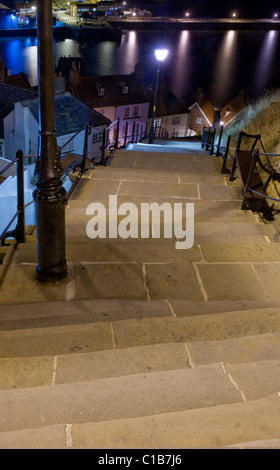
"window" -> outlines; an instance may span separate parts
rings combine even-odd
[[[134,117],[140,117],[140,105],[136,105],[134,108]]]
[[[128,94],[128,86],[123,86],[122,89],[122,94]]]
[[[97,133],[94,133],[92,136],[92,143],[94,143],[99,142],[103,140],[103,133],[101,132]]]
[[[130,107],[125,107],[124,116],[124,118],[129,118],[130,116]]]
[[[174,116],[172,120],[172,125],[176,125],[180,124],[180,116]]]
[[[162,119],[160,118],[156,118],[154,122],[154,127],[160,127],[161,125]]]
[[[105,91],[104,87],[99,87],[98,90],[98,96],[104,96],[105,95]]]
[[[203,118],[197,118],[196,122],[198,123],[196,124],[203,124]]]
[[[70,140],[72,138],[70,137],[64,137],[63,139],[62,137],[60,144],[62,154],[63,153],[72,151],[74,148],[74,139]]]

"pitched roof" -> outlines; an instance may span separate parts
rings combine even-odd
[[[80,101],[80,100],[74,97],[70,93],[66,92],[55,96],[55,123],[57,135],[58,136],[64,135],[76,132],[84,128],[87,123],[94,127],[103,126],[107,126],[110,124],[110,120]],[[38,99],[34,99],[21,102],[21,105],[29,108],[35,118],[39,123],[39,112]]]
[[[7,84],[3,82],[0,82],[0,137],[4,137],[3,119],[12,111],[16,102],[23,100],[35,98],[38,96],[35,92],[17,87]]]
[[[190,109],[195,105],[197,105],[210,123],[213,124],[214,112],[214,107],[202,89],[198,89],[198,91],[191,95],[187,101],[186,106]]]
[[[2,82],[0,82],[0,106],[11,104],[15,104],[16,102],[28,99],[36,98],[37,94],[33,91],[26,89],[25,89],[12,85]]]
[[[188,108],[183,104],[181,100],[177,97],[165,86],[163,81],[159,86],[156,104],[156,117],[163,116],[169,116],[181,114],[185,114],[189,112]],[[152,113],[154,97],[154,89],[148,89],[147,94],[149,98],[150,104],[149,117],[151,117]]]
[[[29,89],[29,91],[33,91],[30,89],[32,88],[27,78],[23,72],[20,72],[20,73],[12,75],[7,75],[5,78],[5,82],[6,84],[21,88],[25,89]]]
[[[79,83],[72,88],[73,95],[86,103],[93,108],[100,108],[112,106],[124,106],[133,104],[148,103],[148,98],[143,83],[134,73],[129,74],[117,75],[95,76],[79,77]],[[104,96],[98,96],[98,91],[100,88],[104,88]],[[123,87],[127,87],[127,93],[123,93]]]

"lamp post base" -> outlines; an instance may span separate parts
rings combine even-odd
[[[36,203],[37,233],[37,245],[38,265],[36,271],[37,279],[41,281],[54,281],[64,279],[67,275],[67,267],[65,249],[65,209],[66,191],[61,184],[47,187],[41,186],[37,182],[37,189],[34,191],[33,196]]]

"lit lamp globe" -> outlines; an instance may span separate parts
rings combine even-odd
[[[166,49],[159,49],[155,50],[155,55],[157,60],[160,61],[164,61],[166,58],[168,54],[168,50]]]

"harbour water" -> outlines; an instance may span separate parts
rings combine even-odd
[[[60,56],[84,56],[87,75],[129,74],[133,71],[136,63],[142,63],[143,80],[146,85],[152,84],[157,64],[154,54],[155,49],[161,47],[168,48],[170,54],[161,68],[161,76],[176,96],[184,101],[201,86],[209,97],[213,105],[217,107],[223,106],[243,89],[253,98],[262,94],[266,88],[280,87],[280,68],[278,62],[280,50],[280,30],[242,31],[238,30],[216,31],[182,30],[175,31],[123,30],[121,41],[102,41],[85,44],[72,39],[54,39],[54,61],[56,66]],[[0,52],[8,70],[13,74],[24,72],[32,86],[37,84],[37,40],[33,37],[0,39]]]

